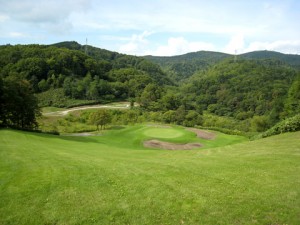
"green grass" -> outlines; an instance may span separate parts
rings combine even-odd
[[[144,135],[147,136],[155,138],[176,138],[184,135],[184,132],[182,132],[178,130],[170,128],[162,128],[158,127],[156,128],[151,128],[144,131]]]
[[[146,149],[142,147],[141,141],[148,138],[146,130],[154,127],[139,125],[109,130],[101,136],[87,137],[63,137],[9,130],[0,130],[0,224],[141,224],[300,224],[300,132],[288,133],[251,142],[218,133],[218,138],[214,141],[206,141],[206,148],[187,151],[175,151]],[[193,139],[192,133],[180,127],[173,128],[183,133]],[[175,141],[182,141],[179,136]],[[229,144],[222,147],[216,147],[224,144]]]

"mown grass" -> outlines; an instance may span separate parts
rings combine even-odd
[[[147,136],[143,132],[150,127],[138,125],[109,131],[98,137],[65,137],[8,130],[0,130],[0,224],[300,224],[300,132],[290,133],[250,142],[246,141],[233,145],[216,147],[220,144],[229,143],[236,137],[224,136],[214,141],[219,143],[211,148],[186,151],[175,151],[144,149],[140,141]]]

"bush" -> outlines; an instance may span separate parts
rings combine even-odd
[[[297,114],[297,115],[286,119],[278,123],[274,126],[265,132],[259,135],[258,138],[262,138],[274,135],[283,133],[290,132],[300,131],[300,114]]]
[[[265,131],[270,127],[269,125],[269,121],[268,117],[264,116],[254,116],[251,121],[251,127],[253,131],[261,132]]]

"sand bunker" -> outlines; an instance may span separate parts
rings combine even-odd
[[[216,134],[206,131],[195,128],[187,128],[187,130],[191,131],[195,133],[196,133],[197,137],[209,140],[211,140],[215,139],[216,135]]]
[[[165,142],[157,140],[149,140],[144,142],[144,147],[151,148],[156,148],[170,150],[191,150],[196,148],[200,148],[202,145],[199,143],[192,143],[182,144],[178,144],[167,142]]]
[[[151,148],[156,148],[170,150],[191,150],[193,149],[202,147],[202,144],[198,143],[193,143],[179,144],[167,142],[156,140],[152,139],[154,140],[149,140],[144,142],[144,147]],[[204,139],[208,140],[212,140],[215,139],[216,135],[216,134],[203,130],[195,128],[188,128],[186,129],[193,132],[198,136],[196,137]]]
[[[147,124],[148,127],[162,128],[172,128],[170,125],[166,125],[154,124]]]

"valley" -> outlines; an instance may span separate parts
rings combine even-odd
[[[300,74],[299,70],[300,56],[263,51],[244,54],[237,56],[223,53],[202,51],[179,56],[165,57],[146,56],[142,57],[126,55],[90,46],[87,54],[84,46],[74,42],[63,42],[51,45],[10,45],[0,46],[0,191],[0,224],[203,224],[298,224],[300,209],[300,157]]]

